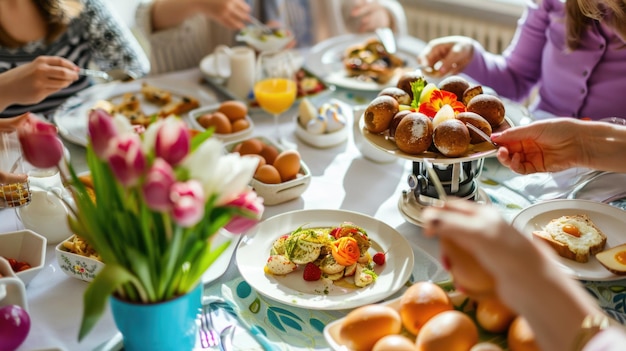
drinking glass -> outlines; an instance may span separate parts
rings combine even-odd
[[[18,137],[17,130],[13,128],[0,128],[0,208],[15,208],[27,205],[31,200],[31,195],[28,181],[28,177],[24,169],[24,159]]]
[[[287,148],[292,148],[293,144],[283,139],[280,131],[279,120],[279,115],[290,109],[296,99],[297,91],[297,84],[295,78],[296,72],[294,58],[289,51],[277,51],[273,52],[261,52],[257,60],[256,78],[253,90],[255,98],[258,103],[263,110],[273,115],[277,143]]]

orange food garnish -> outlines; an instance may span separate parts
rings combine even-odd
[[[332,254],[337,263],[344,266],[349,266],[357,262],[357,261],[360,256],[360,251],[357,242],[354,238],[345,236],[347,237],[342,237],[332,243]]]
[[[567,224],[562,227],[563,232],[576,237],[580,237],[581,235],[580,231],[579,231],[578,227],[575,226],[570,224]]]
[[[440,109],[446,104],[450,105],[456,114],[466,111],[465,105],[461,102],[457,100],[456,94],[443,90],[434,90],[431,95],[429,101],[422,103],[419,107],[419,111],[429,117],[433,118]]]

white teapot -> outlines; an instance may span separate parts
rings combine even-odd
[[[31,203],[18,209],[18,214],[25,228],[33,231],[47,238],[48,244],[57,244],[71,236],[72,232],[69,227],[67,218],[69,211],[67,204],[73,205],[73,200],[68,190],[64,188],[60,177],[58,171],[46,170],[37,170],[29,172],[29,185],[31,192]]]

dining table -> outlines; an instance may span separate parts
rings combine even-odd
[[[400,157],[380,163],[365,156],[359,146],[363,136],[358,127],[358,122],[368,103],[377,95],[377,91],[361,91],[357,89],[337,87],[314,99],[317,103],[333,98],[348,104],[352,110],[347,117],[348,136],[345,141],[332,147],[322,148],[312,147],[295,136],[297,105],[279,118],[282,135],[295,145],[297,150],[310,170],[311,181],[306,191],[293,200],[265,207],[262,221],[287,212],[318,209],[350,211],[370,216],[392,227],[409,242],[415,259],[409,282],[424,281],[442,282],[451,278],[440,263],[440,247],[437,239],[424,236],[421,225],[403,215],[399,207],[403,192],[410,188],[407,180],[413,171],[413,161]],[[263,348],[250,333],[250,326],[254,326],[265,333],[271,345],[277,350],[329,350],[329,345],[323,334],[324,326],[346,315],[351,309],[330,310],[301,308],[277,302],[249,286],[236,265],[237,243],[244,234],[234,238],[233,248],[225,252],[225,264],[221,267],[210,267],[220,271],[204,285],[204,294],[219,296],[232,302],[244,323],[238,323],[233,341],[234,350],[262,350]],[[89,283],[66,275],[60,268],[55,258],[55,244],[47,247],[45,266],[26,288],[31,325],[28,337],[18,351],[51,350],[123,350],[122,337],[115,325],[109,307],[88,336],[78,342],[78,333],[83,307],[83,294]],[[495,206],[507,220],[512,221],[520,211],[539,202],[567,198],[573,189],[591,174],[589,170],[577,169],[562,172],[519,176],[500,164],[494,156],[485,159],[481,172],[476,181],[486,205]],[[187,70],[144,78],[157,85],[175,86],[177,82],[184,82],[216,103],[226,99],[220,91],[206,81],[198,67]],[[626,280],[585,282],[588,289],[596,294],[599,304],[618,313],[623,313],[623,302]],[[251,108],[249,114],[254,123],[253,135],[271,138],[275,134],[272,117],[261,110]],[[70,161],[78,172],[87,171],[84,146],[63,138],[64,144],[70,154]],[[23,227],[12,209],[0,210],[0,232],[20,231]],[[532,123],[532,116],[522,108],[523,113],[510,117],[514,124]],[[384,301],[400,296],[401,290],[387,296]],[[222,329],[226,322],[217,320],[217,328]]]

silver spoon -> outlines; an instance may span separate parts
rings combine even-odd
[[[490,137],[480,129],[477,127],[468,122],[465,123],[466,127],[471,130],[477,134],[486,141],[487,141],[497,148],[499,147],[496,143],[492,141]]]

